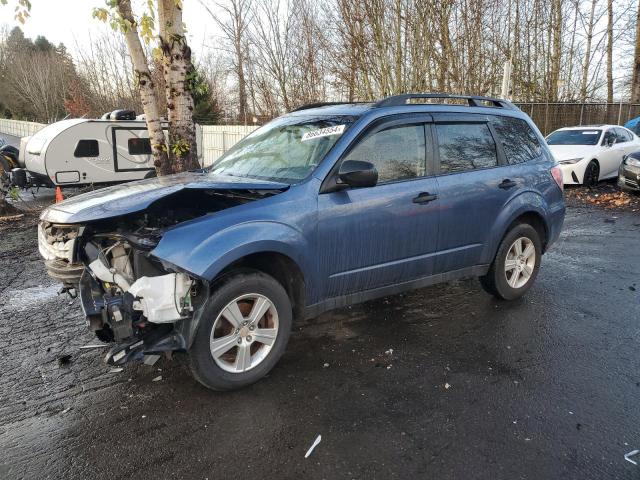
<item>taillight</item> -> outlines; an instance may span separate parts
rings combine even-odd
[[[561,168],[557,165],[553,167],[552,167],[550,171],[554,179],[561,190],[563,190],[564,183],[563,182],[563,173]]]

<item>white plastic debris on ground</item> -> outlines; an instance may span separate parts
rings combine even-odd
[[[308,458],[311,454],[313,451],[321,441],[321,435],[318,435],[317,437],[311,446],[307,451],[305,455],[305,458]]]

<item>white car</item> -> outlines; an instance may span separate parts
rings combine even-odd
[[[587,186],[594,186],[598,181],[616,177],[624,156],[636,151],[640,150],[640,138],[631,131],[623,127],[615,125],[592,125],[563,128],[556,130],[545,138],[552,153],[560,165],[563,172],[564,184],[581,184]]]

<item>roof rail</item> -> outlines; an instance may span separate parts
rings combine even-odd
[[[411,99],[458,99],[467,100],[469,106],[474,107],[484,107],[489,106],[508,109],[517,109],[517,107],[507,100],[489,97],[481,96],[462,95],[441,93],[410,93],[406,94],[401,94],[387,97],[374,104],[375,108],[394,106],[403,106],[408,104]]]
[[[368,103],[366,102],[355,102],[342,101],[338,102],[319,102],[307,104],[297,107],[289,112],[294,112],[308,109],[326,106],[339,105],[349,104]]]

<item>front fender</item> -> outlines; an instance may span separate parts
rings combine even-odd
[[[173,229],[167,232],[160,243],[152,253],[156,257],[205,280],[211,281],[228,265],[247,255],[263,252],[275,252],[288,256],[299,266],[306,280],[312,278],[310,266],[303,253],[311,251],[307,240],[300,231],[291,226],[275,221],[250,221],[225,228],[212,234],[197,229],[192,225],[187,225]]]
[[[491,230],[490,240],[486,244],[482,256],[482,263],[488,264],[492,263],[494,257],[498,247],[508,228],[512,224],[514,220],[526,213],[536,213],[541,217],[545,225],[545,229],[549,232],[550,228],[548,221],[549,211],[549,207],[543,196],[532,190],[527,190],[516,195],[510,199],[504,206],[495,220]]]

